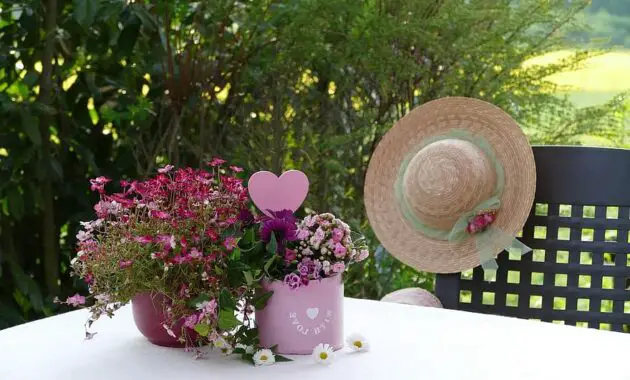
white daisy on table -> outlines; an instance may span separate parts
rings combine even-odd
[[[369,343],[362,335],[355,333],[347,337],[346,342],[350,347],[353,351],[360,352],[365,352],[369,351],[370,348]]]
[[[253,355],[254,364],[257,366],[262,366],[271,365],[275,363],[275,357],[273,353],[270,349],[262,349],[258,351]]]
[[[334,351],[332,347],[328,344],[321,343],[314,348],[312,356],[315,361],[320,364],[327,365],[331,365],[334,358]]]

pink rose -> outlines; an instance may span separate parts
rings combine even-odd
[[[335,228],[333,231],[332,235],[333,241],[337,242],[341,242],[344,236],[344,232],[343,230],[339,228]]]
[[[362,249],[359,253],[357,258],[356,261],[359,262],[363,261],[364,260],[369,256],[369,253],[367,249]]]
[[[299,240],[303,240],[307,239],[310,235],[310,231],[307,229],[298,229],[297,236],[297,237]]]
[[[342,262],[337,262],[332,265],[331,268],[334,273],[342,273],[345,269],[345,264]]]
[[[284,255],[285,262],[290,263],[297,259],[297,253],[295,250],[289,249],[287,248],[285,251],[285,257]]]
[[[334,246],[334,253],[335,257],[340,258],[344,257],[346,255],[347,249],[341,243],[337,242]]]

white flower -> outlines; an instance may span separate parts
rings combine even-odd
[[[171,248],[175,249],[174,248],[176,247],[176,243],[175,236],[173,235],[171,235],[170,240],[170,244]]]
[[[262,349],[258,351],[253,355],[253,359],[256,366],[260,366],[271,365],[275,363],[275,357],[272,351],[268,349]]]
[[[110,298],[111,297],[107,294],[98,294],[93,298],[95,298],[97,302],[106,304],[107,303],[109,302]]]
[[[306,256],[310,256],[314,254],[313,253],[311,249],[309,248],[305,248],[302,250],[302,254]]]
[[[369,343],[362,335],[355,333],[347,337],[346,341],[347,343],[353,351],[360,352],[365,352],[369,351],[370,348]]]
[[[322,269],[324,270],[325,274],[329,274],[331,265],[329,261],[323,261],[322,264]]]
[[[243,349],[246,354],[254,354],[255,350],[253,346],[247,346],[241,343],[240,343],[236,345],[236,349],[237,348]]]
[[[312,356],[315,361],[320,364],[328,365],[332,364],[334,357],[334,352],[332,347],[328,344],[321,343],[315,347],[313,351]]]
[[[216,339],[215,339],[213,343],[214,347],[220,349],[222,353],[226,355],[230,355],[232,353],[233,349],[231,346],[223,337],[220,336]]]

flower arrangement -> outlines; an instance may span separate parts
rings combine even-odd
[[[175,170],[170,165],[160,169],[155,177],[142,181],[121,181],[121,191],[110,195],[104,190],[110,179],[102,177],[91,180],[91,189],[99,193],[101,199],[94,207],[97,219],[81,223],[84,228],[77,233],[78,251],[71,264],[74,273],[89,285],[89,296],[76,295],[68,298],[64,303],[74,306],[81,306],[91,300],[89,319],[86,323],[86,338],[91,339],[93,334],[87,331],[102,315],[113,316],[116,311],[140,294],[147,293],[159,295],[165,299],[163,327],[168,334],[189,348],[210,344],[228,355],[239,345],[245,347],[256,347],[257,339],[251,316],[256,307],[262,307],[269,294],[255,294],[253,284],[242,274],[257,263],[242,258],[238,243],[246,230],[254,221],[246,188],[237,176],[241,169],[234,166],[224,168],[225,160],[216,158],[209,163],[210,171],[187,168]],[[247,354],[248,359],[253,362],[253,355]]]
[[[95,321],[104,315],[112,317],[119,308],[129,303],[139,303],[139,297],[150,296],[152,301],[161,305],[159,325],[174,340],[200,356],[203,345],[215,348],[227,355],[234,354],[255,365],[268,365],[289,359],[277,354],[274,347],[261,347],[258,330],[251,314],[264,309],[274,293],[263,286],[264,281],[277,281],[293,289],[309,286],[311,282],[341,275],[351,263],[364,260],[369,254],[361,237],[353,237],[348,225],[330,213],[309,215],[300,220],[289,210],[274,211],[258,217],[252,213],[248,192],[238,175],[243,169],[226,165],[226,161],[216,157],[208,165],[208,170],[185,168],[175,170],[171,165],[159,169],[157,175],[146,180],[121,181],[119,192],[109,193],[104,188],[112,181],[107,177],[99,177],[90,181],[92,190],[99,194],[100,200],[94,207],[96,219],[81,223],[82,228],[77,234],[77,255],[71,262],[73,273],[88,284],[89,296],[74,295],[61,302],[75,307],[87,307],[91,313],[86,324],[86,340],[95,336],[89,330]],[[331,345],[319,347],[332,357]]]
[[[368,257],[369,253],[362,237],[352,239],[350,228],[346,223],[329,213],[310,215],[301,220],[297,220],[289,209],[277,212],[273,212],[271,216],[266,216],[261,219],[260,236],[270,254],[267,259],[276,264],[267,274],[272,279],[283,281],[293,289],[308,285],[310,281],[322,279],[343,273],[351,263],[363,261]]]

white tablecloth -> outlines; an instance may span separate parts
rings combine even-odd
[[[337,360],[330,368],[316,364],[308,357],[298,357],[295,362],[281,363],[268,367],[255,368],[238,360],[225,360],[214,354],[198,361],[182,350],[154,346],[143,338],[134,325],[129,307],[121,309],[115,318],[99,320],[92,329],[99,332],[92,341],[84,341],[83,323],[87,315],[86,311],[77,311],[0,331],[0,380],[100,380],[149,379],[153,380],[224,379],[278,379],[296,380],[319,379],[384,379],[471,380],[612,379],[617,380],[630,379],[630,335],[471,313],[361,300],[345,299],[345,333],[360,332],[370,341],[372,351],[355,355],[346,349],[337,353]]]

